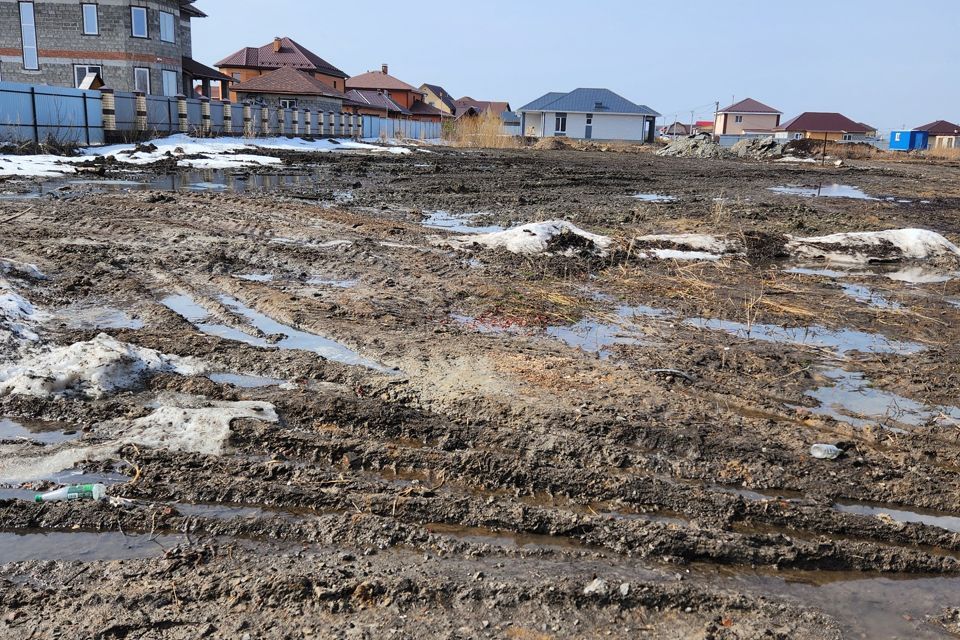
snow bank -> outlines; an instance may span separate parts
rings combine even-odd
[[[640,252],[636,257],[643,259],[677,260],[682,261],[716,261],[720,260],[722,256],[717,254],[700,251],[687,251],[671,249],[652,249],[654,250]]]
[[[31,326],[47,318],[46,314],[38,310],[27,300],[11,289],[6,281],[0,279],[0,338],[5,342],[12,338],[21,340],[32,341],[40,340],[38,336],[33,330]]]
[[[0,176],[39,177],[56,177],[76,173],[76,169],[68,163],[72,159],[59,156],[49,155],[2,155],[0,159]]]
[[[123,343],[105,334],[100,334],[92,340],[33,354],[18,363],[0,369],[0,395],[17,394],[41,397],[73,394],[99,398],[112,391],[132,388],[138,385],[145,376],[160,372],[174,372],[186,375],[194,375],[204,372],[204,366],[194,359],[165,355],[157,351]]]
[[[793,257],[820,259],[838,263],[859,264],[905,260],[920,260],[947,256],[960,257],[960,249],[940,234],[925,229],[898,229],[875,232],[862,232],[838,233],[820,237],[802,238],[791,238],[785,248]]]
[[[149,415],[131,421],[115,420],[98,426],[97,431],[113,433],[113,438],[100,444],[90,445],[64,444],[57,452],[36,454],[31,450],[25,453],[22,447],[0,445],[0,483],[20,483],[48,478],[62,470],[75,467],[86,461],[109,460],[117,457],[123,447],[131,444],[141,447],[214,455],[221,455],[230,437],[230,424],[237,419],[245,418],[277,423],[278,417],[272,404],[260,402],[203,402],[208,406],[198,407],[184,407],[173,404],[161,406]]]
[[[558,220],[550,220],[528,224],[498,232],[468,235],[452,241],[456,247],[478,246],[493,248],[503,248],[513,253],[526,254],[537,254],[549,252],[569,254],[581,249],[586,249],[603,254],[611,244],[611,238],[587,232],[566,221]]]
[[[26,277],[38,280],[46,279],[46,275],[34,264],[25,263],[3,258],[0,258],[0,272],[8,275],[12,275],[22,277]]]
[[[688,233],[686,234],[658,234],[642,236],[635,238],[635,244],[652,244],[660,245],[669,244],[697,251],[702,251],[714,253],[724,253],[730,251],[738,251],[742,249],[736,241],[705,234]]]

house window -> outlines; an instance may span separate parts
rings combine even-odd
[[[75,81],[75,87],[80,87],[80,86],[85,78],[89,73],[95,73],[102,76],[102,67],[98,65],[74,65]]]
[[[19,2],[22,43],[22,56],[24,69],[29,70],[38,70],[39,66],[37,40],[35,23],[34,6],[34,2]]]
[[[159,12],[160,20],[160,39],[165,42],[174,43],[176,40],[175,19],[173,14],[171,13],[161,11]]]
[[[793,137],[794,137],[795,140],[799,140],[803,138],[803,133],[801,132],[797,132],[799,133],[795,133]]]
[[[742,123],[743,121],[743,116],[741,115],[736,115],[735,118],[735,123]]]
[[[297,99],[279,99],[280,109],[297,109]]]
[[[555,113],[555,135],[562,136],[566,136],[567,114],[565,113]]]
[[[241,73],[239,72],[233,72],[231,75],[234,81],[238,82],[238,84],[241,80]]]
[[[131,32],[133,37],[142,38],[148,38],[147,7],[131,7]]]
[[[851,141],[853,138],[852,134],[843,134],[842,139],[845,141]]]
[[[150,70],[147,68],[138,68],[134,68],[135,91],[143,92],[146,94],[150,94]]]
[[[162,80],[163,96],[176,96],[178,93],[178,87],[177,72],[169,70],[162,70]]]
[[[83,24],[82,26],[84,35],[99,35],[98,6],[95,4],[85,3],[81,5],[82,11]]]
[[[586,125],[588,126],[592,126],[593,114],[587,114],[586,117]]]

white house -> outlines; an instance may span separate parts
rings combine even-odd
[[[551,137],[558,136],[580,139],[639,141],[654,142],[656,118],[662,115],[643,105],[638,105],[607,89],[579,88],[567,93],[548,93],[519,109],[523,135],[531,137]]]

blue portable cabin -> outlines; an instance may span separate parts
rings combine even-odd
[[[892,131],[890,135],[889,149],[901,151],[922,150],[927,149],[929,134],[925,131],[909,131],[904,130],[900,131]]]

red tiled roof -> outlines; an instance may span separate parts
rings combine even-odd
[[[217,67],[272,69],[287,67],[308,71],[315,71],[323,74],[346,79],[348,75],[286,36],[279,39],[279,51],[275,51],[276,41],[260,47],[247,47],[236,52],[216,63]]]
[[[718,113],[746,113],[769,114],[780,114],[781,112],[775,109],[757,101],[751,98],[747,98],[720,110]]]
[[[351,89],[346,94],[347,99],[360,105],[380,110],[380,109],[405,115],[410,115],[410,112],[395,102],[386,95],[376,90],[363,90]]]
[[[945,136],[960,135],[960,125],[955,124],[944,120],[938,120],[914,129],[914,131],[919,131],[926,132],[937,137],[938,135]]]
[[[410,112],[414,115],[442,116],[443,112],[435,107],[420,100],[416,100],[410,108]]]
[[[318,95],[339,98],[344,98],[343,94],[330,87],[321,81],[302,71],[288,67],[282,67],[263,75],[255,77],[234,86],[232,90],[239,93],[254,93],[314,96]]]
[[[867,125],[856,122],[839,113],[827,112],[805,112],[782,124],[778,129],[782,131],[809,132],[829,132],[860,133],[864,134],[874,130]]]
[[[382,71],[371,71],[366,73],[347,79],[345,84],[348,89],[375,89],[405,91],[411,91],[417,93],[421,93],[418,89]]]
[[[490,101],[476,100],[468,96],[465,96],[455,101],[456,108],[458,113],[463,109],[467,109],[471,107],[479,113],[483,113],[489,110],[499,115],[510,110],[510,106],[508,102],[500,101]]]

